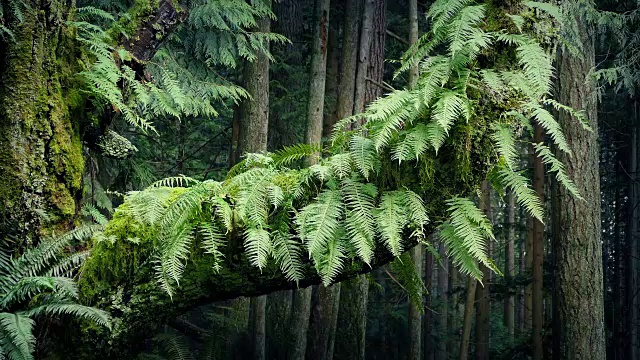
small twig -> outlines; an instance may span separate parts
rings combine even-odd
[[[396,34],[388,29],[386,30],[386,34],[390,36],[395,39],[401,43],[405,45],[410,46],[410,44],[407,40]]]
[[[366,80],[379,87],[385,90],[390,91],[394,91],[396,90],[387,84],[381,83],[368,77],[367,76]]]

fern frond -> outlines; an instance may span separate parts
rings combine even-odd
[[[341,189],[344,202],[347,207],[345,222],[345,227],[351,243],[355,249],[357,254],[366,264],[370,264],[373,254],[375,246],[374,240],[376,227],[373,212],[375,206],[374,202],[377,195],[377,188],[372,184],[365,184],[349,179],[344,179],[341,184]]]
[[[103,310],[72,303],[53,303],[51,304],[47,304],[34,307],[20,313],[28,317],[45,316],[49,316],[68,315],[89,320],[97,324],[111,329],[111,321],[110,316]]]
[[[515,142],[513,133],[507,124],[494,124],[493,129],[494,131],[491,136],[498,149],[498,153],[504,158],[506,164],[511,170],[515,170],[518,157],[518,152],[515,146]]]
[[[537,154],[541,159],[543,163],[549,166],[548,172],[556,173],[556,178],[558,182],[570,192],[574,196],[579,199],[584,200],[579,191],[575,185],[566,172],[566,169],[563,163],[554,156],[549,148],[542,143],[538,143],[536,144],[532,144]]]
[[[33,334],[33,329],[34,321],[26,316],[12,313],[0,312],[0,335],[5,335],[0,337],[0,341],[5,349],[9,349],[7,355],[9,359],[22,360],[30,360],[34,359],[33,354],[35,347],[36,340]]]
[[[543,223],[543,205],[536,193],[530,186],[529,181],[526,177],[506,166],[498,164],[498,175],[503,186],[511,189],[515,196],[518,203],[531,215]]]
[[[298,228],[298,232],[303,242],[311,254],[321,254],[327,247],[328,242],[337,237],[340,226],[340,222],[343,212],[343,205],[340,192],[336,190],[325,190],[318,195],[315,201],[304,207],[296,216],[296,223]]]
[[[403,197],[401,191],[383,192],[378,208],[377,217],[377,225],[382,238],[385,245],[394,256],[400,256],[404,250],[402,242],[402,231],[408,223],[407,214],[403,205]]]
[[[273,245],[268,231],[259,227],[250,226],[245,228],[244,237],[245,237],[244,244],[250,263],[257,267],[261,270],[267,266],[268,259],[272,252]]]
[[[352,137],[350,144],[350,151],[351,157],[356,168],[362,175],[365,179],[369,178],[370,174],[375,173],[379,170],[380,164],[379,155],[376,151],[373,140],[359,135],[356,135]]]

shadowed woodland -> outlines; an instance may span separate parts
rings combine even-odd
[[[640,262],[639,111],[636,90],[640,81],[640,2],[619,0],[515,1],[511,0],[0,0],[0,360],[55,359],[362,359],[461,360],[472,359],[640,359]]]

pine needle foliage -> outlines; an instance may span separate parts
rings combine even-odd
[[[273,260],[291,281],[301,280],[311,264],[326,285],[331,284],[349,263],[356,260],[374,266],[379,248],[399,257],[410,243],[425,242],[426,231],[437,227],[452,260],[462,272],[480,279],[479,263],[498,271],[487,254],[488,242],[494,241],[491,224],[466,194],[449,194],[447,217],[430,221],[422,184],[379,176],[396,162],[409,163],[419,168],[443,155],[438,153],[454,133],[466,128],[475,117],[482,117],[486,123],[493,151],[486,159],[494,185],[499,188],[511,187],[519,204],[535,217],[543,219],[542,203],[530,187],[529,180],[515,166],[518,162],[517,144],[530,142],[529,130],[533,121],[541,125],[559,150],[571,153],[560,126],[545,106],[550,105],[569,111],[574,111],[549,99],[554,71],[551,60],[551,50],[541,44],[537,33],[527,33],[515,27],[492,29],[486,21],[495,4],[478,4],[469,0],[460,1],[436,0],[428,13],[433,27],[404,55],[399,74],[417,64],[421,70],[415,88],[394,91],[370,104],[364,112],[338,122],[327,150],[307,145],[292,146],[274,153],[249,154],[229,172],[227,179],[219,183],[194,181],[181,178],[167,180],[145,190],[128,195],[120,211],[130,212],[139,222],[150,227],[156,251],[156,278],[171,295],[189,261],[189,252],[204,250],[216,259],[214,267],[224,266],[224,246],[233,234],[241,234],[246,254],[250,262],[262,271]],[[541,145],[536,149],[544,161],[564,185],[575,190],[562,165]],[[325,156],[310,168],[297,168],[298,161],[321,151]],[[508,61],[493,61],[486,54],[496,50],[509,57]],[[352,130],[344,130],[350,123]]]

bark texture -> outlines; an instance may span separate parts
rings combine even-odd
[[[514,250],[515,238],[515,198],[513,193],[509,191],[506,196],[506,217],[505,228],[506,232],[505,251],[505,266],[504,275],[509,282],[515,274],[515,254]],[[515,296],[510,292],[505,298],[504,303],[504,324],[511,340],[513,342],[515,325]]]
[[[593,132],[584,131],[577,120],[563,113],[559,115],[559,120],[574,156],[558,153],[559,158],[567,167],[567,171],[585,200],[577,199],[561,186],[556,187],[558,206],[552,210],[556,213],[558,222],[554,224],[557,238],[555,244],[555,301],[558,331],[553,337],[558,339],[559,348],[554,349],[554,358],[571,360],[576,359],[605,359],[604,305],[602,277],[602,252],[600,240],[600,193],[598,129],[595,89],[588,76],[595,66],[594,32],[583,14],[577,14],[575,2],[568,2],[578,23],[578,33],[584,49],[581,57],[576,57],[563,50],[558,53],[558,101],[577,109],[584,110]]]
[[[337,113],[337,119],[342,119],[353,115],[357,65],[359,32],[361,20],[360,13],[360,7],[361,0],[346,0],[344,15],[344,23],[343,34],[339,85],[338,86]]]
[[[465,307],[463,321],[462,334],[462,338],[460,343],[459,360],[467,360],[469,355],[469,349],[474,307],[477,282],[475,278],[469,277],[468,285],[466,291],[467,291]]]
[[[319,144],[322,138],[323,126],[324,104],[326,77],[326,71],[329,23],[329,14],[330,0],[315,0],[315,28],[312,49],[308,104],[307,113],[306,142],[310,144]],[[313,164],[317,162],[317,154],[309,160]]]
[[[489,360],[490,323],[490,290],[489,286],[491,273],[490,269],[485,266],[481,266],[483,277],[483,284],[476,287],[476,300],[477,304],[476,311],[476,329],[475,333],[476,351],[476,360]],[[486,180],[482,182],[481,191],[482,193],[480,201],[480,207],[489,221],[492,221],[491,198],[490,187]],[[492,255],[489,252],[489,257]]]
[[[333,346],[339,307],[340,289],[340,284],[336,284],[327,288],[322,285],[317,286],[315,290],[308,343],[307,359],[312,360],[327,360],[333,358]]]
[[[291,334],[288,359],[293,360],[304,360],[307,347],[307,338],[309,326],[311,307],[312,287],[301,289],[294,292],[293,303],[293,307],[289,327]]]
[[[532,259],[532,332],[533,360],[542,360],[543,356],[543,313],[544,309],[543,286],[543,270],[544,238],[544,227],[543,223],[536,219],[532,219],[533,224]],[[536,156],[533,161],[534,167],[534,177],[533,188],[537,195],[541,200],[543,204],[546,203],[544,196],[544,166],[541,159]],[[543,141],[543,129],[537,124],[534,130],[534,142],[538,143]]]
[[[266,306],[267,298],[266,294],[261,296],[253,297],[250,300],[250,315],[251,341],[252,359],[259,360],[266,360],[266,354],[265,350],[266,344]]]
[[[5,13],[6,26],[14,33],[14,39],[3,44],[5,56],[0,60],[0,163],[0,235],[11,234],[20,241],[16,248],[32,243],[56,230],[63,232],[70,229],[77,211],[77,204],[82,194],[81,182],[84,165],[79,127],[84,103],[72,76],[77,71],[72,64],[77,64],[73,35],[63,25],[68,9],[62,1],[48,1],[43,4],[38,1],[24,1],[25,5],[33,10],[24,13],[22,21],[13,17],[11,10]],[[45,221],[45,213],[51,222]]]
[[[368,298],[369,282],[366,276],[362,275],[342,284],[340,294],[340,303],[336,333],[334,357],[341,360],[361,360],[365,359],[365,344],[366,326],[367,302]]]

